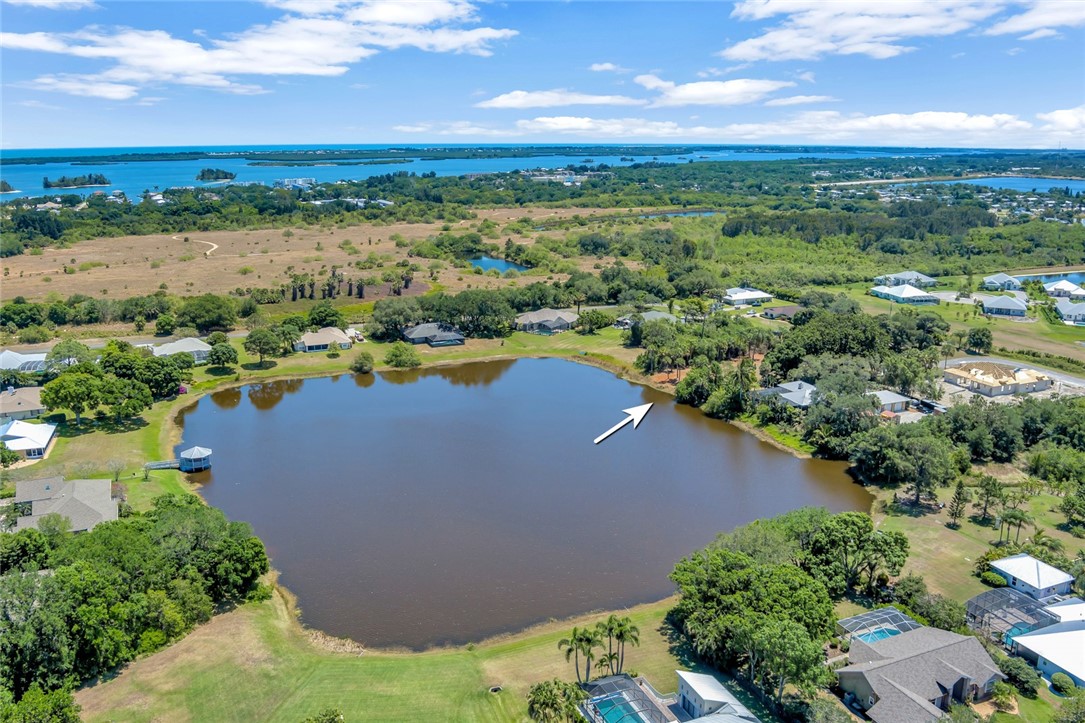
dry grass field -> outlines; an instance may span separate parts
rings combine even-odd
[[[164,285],[173,294],[224,293],[240,287],[274,287],[287,281],[292,274],[308,273],[315,276],[333,266],[346,267],[366,258],[372,252],[378,255],[386,268],[407,257],[407,247],[397,247],[392,237],[397,234],[409,242],[438,235],[443,224],[401,223],[385,225],[365,224],[341,228],[321,227],[284,229],[278,228],[102,238],[84,241],[67,248],[46,248],[41,255],[27,254],[3,259],[3,294],[6,299],[20,295],[38,301],[55,292],[65,297],[74,293],[119,298],[154,293]],[[475,211],[478,218],[451,224],[453,233],[467,233],[489,218],[497,224],[501,239],[486,239],[495,244],[510,238],[516,243],[534,243],[547,236],[564,235],[565,231],[543,231],[527,236],[502,232],[507,223],[528,217],[539,222],[578,215],[588,217],[614,214],[602,209],[505,208]],[[475,274],[444,262],[435,282],[451,291],[502,285],[510,281]],[[387,288],[366,289],[367,299],[378,298]],[[427,271],[417,276],[427,276],[431,260],[418,258],[414,260]],[[589,270],[596,259],[579,259],[575,263]],[[355,271],[354,276],[380,274],[380,269]],[[539,279],[529,275],[523,283]]]

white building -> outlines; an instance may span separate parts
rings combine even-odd
[[[310,352],[316,352],[340,349],[351,349],[352,339],[342,330],[335,327],[325,327],[315,332],[306,332],[294,345],[295,351]]]
[[[905,271],[899,273],[883,275],[873,278],[876,284],[887,286],[896,286],[907,285],[924,288],[937,285],[936,279],[915,271]]]
[[[1049,679],[1055,673],[1063,673],[1069,676],[1078,687],[1085,687],[1085,621],[1077,620],[1056,624],[1013,637],[1013,647],[1014,651],[1034,664],[1041,674]]]
[[[1072,575],[1039,560],[1025,553],[990,562],[991,569],[1006,579],[1008,586],[1040,601],[1052,596],[1068,594],[1074,579]]]
[[[702,719],[708,716],[717,715],[720,720],[758,722],[757,718],[726,688],[713,676],[684,671],[676,671],[679,679],[678,704],[693,720]]]
[[[1077,597],[1071,597],[1052,604],[1045,607],[1045,610],[1052,614],[1061,622],[1085,621],[1085,601]]]
[[[1004,291],[1011,290],[1020,290],[1022,285],[1019,279],[1004,273],[999,273],[983,278],[983,287],[988,290],[1000,290]]]
[[[197,338],[189,337],[152,347],[152,354],[157,357],[166,357],[181,353],[188,353],[197,364],[206,362],[212,346]]]
[[[41,371],[45,366],[46,353],[22,353],[9,350],[2,350],[0,353],[0,369],[28,372],[32,372]]]
[[[995,296],[983,299],[982,305],[984,313],[994,315],[1024,317],[1027,313],[1027,304],[1019,299],[1007,296]]]
[[[727,304],[736,305],[760,305],[773,299],[772,295],[757,289],[746,287],[735,287],[727,289],[723,299]]]
[[[1085,301],[1085,289],[1068,280],[1065,279],[1043,284],[1045,292],[1050,296],[1058,298],[1067,298]]]
[[[56,431],[56,426],[48,424],[33,424],[20,420],[13,420],[0,425],[0,440],[11,450],[18,453],[25,459],[39,459],[44,457]]]
[[[1085,302],[1076,302],[1068,298],[1061,298],[1055,303],[1055,308],[1060,317],[1065,322],[1077,324],[1081,323],[1085,323]]]
[[[927,304],[939,304],[938,298],[909,284],[899,285],[882,285],[874,287],[870,290],[870,294],[876,297],[899,303],[920,305]]]

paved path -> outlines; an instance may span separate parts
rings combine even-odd
[[[1085,378],[1072,375],[1024,362],[988,356],[967,356],[950,359],[947,365],[953,365],[960,362],[968,361],[991,362],[1011,365],[1017,367],[1039,371],[1049,376],[1054,380],[1070,385],[1085,387]]]

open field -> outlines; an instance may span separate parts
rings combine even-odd
[[[411,242],[440,234],[443,224],[401,223],[384,225],[364,224],[346,227],[276,228],[103,238],[84,241],[67,248],[46,247],[40,255],[24,254],[3,259],[5,299],[20,295],[36,301],[53,292],[119,298],[154,293],[164,283],[174,294],[225,293],[240,287],[275,287],[289,280],[291,274],[309,273],[314,276],[334,265],[344,267],[375,253],[390,267],[407,256],[408,248],[398,247],[391,237],[396,234]],[[468,233],[488,218],[498,224],[499,231],[508,223],[527,217],[540,222],[579,215],[588,217],[606,215],[605,209],[564,209],[514,208],[475,211],[476,219],[449,224],[453,233]],[[458,269],[443,261],[437,282],[453,291],[470,287],[491,287],[510,282]],[[565,232],[543,231],[531,237],[506,233],[487,242],[502,244],[508,237],[517,243],[532,243],[538,238]],[[379,298],[386,285],[366,289],[367,299]],[[427,270],[431,260],[416,257],[414,261]],[[597,258],[577,260],[589,269]],[[358,270],[358,277],[375,272]],[[420,273],[416,281],[429,283]],[[341,247],[348,240],[353,246]],[[65,266],[75,273],[65,273]]]

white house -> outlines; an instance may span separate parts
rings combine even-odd
[[[722,299],[726,303],[732,305],[760,305],[773,299],[772,295],[757,289],[746,287],[736,287],[727,289],[725,294]]]
[[[152,347],[152,354],[157,357],[166,357],[180,353],[188,353],[197,364],[206,362],[212,346],[197,338],[189,337]]]
[[[1085,687],[1085,621],[1075,620],[1045,627],[1013,637],[1013,650],[1034,664],[1041,674],[1050,679],[1053,674],[1061,672],[1069,676],[1078,687]]]
[[[1014,297],[1002,296],[987,297],[982,301],[983,313],[996,315],[1022,317],[1026,316],[1028,306],[1026,303]]]
[[[936,279],[915,271],[905,271],[897,273],[879,276],[874,278],[874,282],[879,285],[890,286],[895,286],[908,285],[923,288],[937,285]]]
[[[1045,292],[1050,296],[1058,298],[1068,298],[1085,301],[1085,289],[1074,283],[1068,280],[1065,279],[1043,284]]]
[[[1047,606],[1044,609],[1056,617],[1061,622],[1085,621],[1085,601],[1077,597],[1071,597],[1060,601]]]
[[[878,407],[880,412],[901,412],[906,411],[911,401],[910,398],[888,390],[878,390],[880,391],[869,392],[867,396],[874,397],[877,401]]]
[[[803,409],[810,407],[814,403],[817,390],[816,386],[808,382],[800,381],[784,382],[775,387],[759,390],[754,393],[757,398],[777,397],[787,405]]]
[[[990,562],[991,569],[1006,579],[1008,586],[1040,601],[1052,596],[1068,594],[1074,579],[1072,575],[1039,560],[1025,553]]]
[[[679,680],[678,701],[681,708],[694,720],[715,714],[727,714],[729,721],[745,721],[758,722],[757,718],[726,688],[713,676],[685,671],[676,671]]]
[[[1056,311],[1063,321],[1076,324],[1085,323],[1085,302],[1075,302],[1068,298],[1060,298],[1055,305]]]
[[[988,290],[1000,290],[1004,291],[1011,290],[1020,290],[1022,285],[1019,279],[1004,273],[999,273],[983,278],[983,287]]]
[[[20,420],[13,420],[0,425],[0,439],[9,449],[18,453],[25,459],[39,459],[44,457],[56,431],[56,426],[48,424],[33,424]]]
[[[27,372],[32,372],[41,371],[44,367],[46,357],[46,353],[21,353],[10,350],[2,350],[0,353],[0,369],[5,370],[11,370]]]
[[[921,305],[926,304],[939,304],[937,297],[908,284],[900,285],[882,285],[873,287],[869,293],[874,296],[898,303]]]
[[[312,352],[327,351],[337,349],[351,349],[352,339],[342,330],[335,327],[325,327],[315,332],[306,332],[294,345],[295,351]]]

